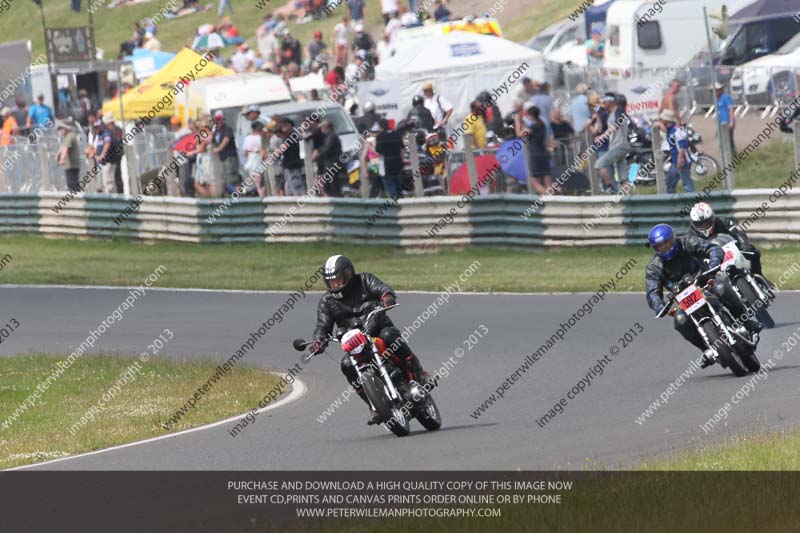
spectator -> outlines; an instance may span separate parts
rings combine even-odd
[[[347,65],[349,42],[350,25],[347,15],[342,17],[341,21],[334,26],[334,37],[335,65],[344,67]]]
[[[347,5],[349,12],[349,17],[353,24],[363,24],[365,20],[366,14],[366,8],[364,0],[347,0]]]
[[[381,4],[381,11],[383,19],[385,25],[388,25],[389,21],[394,17],[396,17],[398,11],[398,7],[397,0],[380,0]]]
[[[340,66],[336,66],[329,71],[325,78],[325,81],[331,89],[331,97],[335,96],[338,101],[342,104],[347,91],[342,89],[346,78],[344,69]]]
[[[62,142],[57,153],[56,158],[57,163],[63,166],[68,190],[75,192],[80,192],[79,178],[80,164],[80,146],[72,117],[68,117],[58,123],[58,129],[62,136]]]
[[[111,161],[110,153],[113,147],[113,139],[110,130],[104,126],[103,121],[97,119],[94,124],[95,142],[94,152],[96,163],[100,168],[102,179],[102,192],[109,193],[116,193],[115,172],[115,166]]]
[[[661,101],[658,111],[659,115],[665,109],[671,110],[674,114],[679,124],[682,124],[680,113],[678,106],[677,97],[681,89],[681,81],[677,79],[674,79],[670,82],[668,90],[664,95]]]
[[[436,0],[436,8],[434,11],[434,18],[436,22],[448,22],[452,14],[445,4],[444,0]]]
[[[253,52],[246,43],[242,43],[231,57],[231,65],[234,71],[240,74],[243,73],[248,72],[253,64],[255,57]]]
[[[348,85],[353,85],[359,81],[363,75],[365,70],[364,61],[366,54],[363,50],[359,50],[353,57],[353,62],[347,65],[346,69],[344,71],[344,79]]]
[[[728,132],[731,150],[731,154],[736,154],[735,141],[734,143],[735,115],[731,109],[734,104],[733,100],[730,94],[726,92],[724,86],[720,83],[716,83],[715,88],[716,96],[717,116],[720,124],[727,124],[728,128]]]
[[[572,117],[572,125],[579,135],[590,126],[592,115],[587,94],[588,90],[588,86],[584,83],[579,83],[576,87],[576,95],[572,100],[570,104],[570,110]]]
[[[498,136],[503,134],[504,127],[502,114],[499,108],[493,101],[489,92],[487,91],[482,91],[477,98],[483,108],[484,116],[484,120],[487,130],[493,132]]]
[[[328,120],[323,120],[319,128],[322,141],[318,149],[314,150],[312,157],[317,162],[317,171],[322,188],[327,196],[341,196],[342,181],[342,177],[346,175],[346,169],[341,161],[342,153],[342,147],[340,138],[333,128],[332,123]]]
[[[628,137],[629,121],[624,106],[619,105],[619,96],[607,92],[601,99],[608,116],[607,121],[608,129],[600,136],[609,140],[608,150],[596,160],[595,167],[599,171],[604,184],[610,187],[615,193],[621,185],[625,191],[628,187],[626,158],[631,148]],[[616,174],[616,180],[612,174]]]
[[[255,184],[255,188],[259,197],[264,198],[265,192],[262,176],[263,171],[262,164],[262,154],[265,148],[264,146],[265,140],[263,123],[259,121],[253,121],[251,124],[251,133],[245,137],[243,144],[243,153],[246,161],[244,167],[248,175],[247,188],[250,189],[251,184]]]
[[[405,6],[400,6],[399,11],[399,16],[400,22],[403,28],[407,28],[416,27],[421,25],[419,18],[415,12],[410,10]]]
[[[379,121],[381,117],[375,110],[375,103],[369,100],[364,103],[363,110],[364,108],[364,114],[355,121],[358,131],[362,136],[371,131],[373,125]]]
[[[124,185],[122,179],[121,164],[124,153],[124,131],[116,125],[113,113],[110,112],[103,115],[103,119],[104,125],[111,135],[112,141],[112,147],[110,153],[110,161],[115,165],[114,172],[114,176],[116,191],[121,194],[124,192]]]
[[[226,8],[233,15],[232,0],[219,0],[218,9],[217,13],[218,17],[223,17]]]
[[[280,55],[280,43],[277,36],[277,31],[270,31],[264,33],[258,37],[258,49],[264,59],[265,63],[272,67],[276,66],[277,59]]]
[[[384,173],[381,178],[384,193],[391,197],[394,197],[399,194],[404,166],[403,158],[404,144],[402,135],[396,131],[390,130],[387,119],[382,118],[378,121],[379,129],[376,139],[375,151],[382,156],[384,163]]]
[[[184,152],[177,152],[176,157],[179,155],[182,161],[178,168],[178,182],[182,196],[187,197],[194,197],[195,193],[194,182],[192,175],[193,168],[196,160],[196,155],[190,155],[190,151]],[[182,127],[182,120],[177,115],[170,118],[170,124],[174,133],[176,142],[188,135],[194,135],[194,125],[192,120],[188,121],[186,127]]]
[[[384,28],[390,35],[390,43],[394,44],[398,33],[403,27],[402,23],[397,12],[394,12],[391,16]]]
[[[554,184],[551,176],[550,157],[547,146],[548,133],[546,124],[541,120],[539,108],[533,105],[528,108],[524,121],[528,132],[528,145],[532,186],[539,195],[545,195],[547,190]]]
[[[560,108],[554,108],[551,113],[551,119],[550,124],[553,135],[556,141],[566,142],[570,141],[574,136],[575,132],[571,124],[564,120]]]
[[[678,181],[682,181],[685,192],[694,192],[694,186],[691,176],[691,162],[687,151],[688,147],[687,136],[684,128],[677,124],[677,118],[673,111],[666,109],[659,114],[660,121],[659,125],[660,129],[666,133],[665,137],[670,148],[670,155],[671,165],[668,173],[666,177],[666,183],[667,193],[672,194],[676,193]]]
[[[21,96],[17,96],[15,100],[15,105],[11,109],[11,114],[15,119],[20,130],[20,135],[24,135],[28,133],[26,127],[29,110],[25,98]]]
[[[269,162],[267,167],[271,167],[273,176],[275,181],[274,188],[271,192],[272,195],[285,196],[283,169],[280,162],[280,157],[279,150],[282,140],[279,134],[281,121],[274,119],[268,123],[266,136],[267,142],[267,148],[262,157]]]
[[[88,95],[88,92],[84,89],[79,89],[78,92],[78,124],[83,128],[87,128],[89,124],[88,119],[92,109],[92,102]]]
[[[241,177],[239,173],[239,162],[234,134],[232,128],[226,124],[223,112],[219,110],[214,115],[216,126],[213,133],[212,140],[213,147],[212,151],[219,157],[222,175],[223,191],[223,196],[232,194],[241,183]]]
[[[434,130],[434,119],[429,109],[425,107],[424,98],[419,95],[415,95],[412,99],[412,107],[406,118],[411,121],[414,121],[418,128],[425,129],[428,133]]]
[[[598,67],[601,65],[604,58],[604,44],[602,41],[602,32],[596,29],[591,32],[591,38],[586,41],[586,50],[589,67]]]
[[[213,177],[211,161],[208,152],[208,147],[211,143],[211,134],[212,130],[209,117],[205,114],[198,122],[195,127],[196,142],[196,146],[194,150],[188,154],[190,157],[195,156],[195,161],[194,184],[195,194],[202,197],[211,197],[216,196],[216,186]]]
[[[538,93],[533,95],[529,101],[540,110],[540,119],[546,124],[548,131],[548,135],[553,134],[550,125],[550,118],[554,105],[554,99],[549,93],[549,84],[546,82],[539,84]]]
[[[430,82],[425,82],[422,87],[425,107],[429,109],[434,118],[434,129],[439,130],[446,131],[447,124],[453,112],[453,106],[449,101],[440,95],[435,93],[433,84]],[[446,135],[441,136],[446,137]]]
[[[160,42],[156,38],[152,32],[146,32],[144,36],[143,46],[142,47],[150,51],[156,52],[161,50],[161,46]]]
[[[259,105],[255,104],[250,104],[246,109],[246,110],[243,114],[244,118],[250,123],[257,121],[261,122],[263,126],[264,121],[261,117],[261,111]]]
[[[538,92],[535,82],[527,77],[522,78],[522,86],[518,92],[517,98],[524,102],[530,99]]]
[[[217,29],[218,32],[227,46],[238,45],[244,43],[244,39],[241,35],[237,27],[234,25],[229,17],[223,17]]]
[[[370,188],[368,197],[373,198],[380,196],[383,190],[381,181],[383,161],[380,155],[375,150],[376,136],[380,131],[380,126],[376,121],[370,129],[368,134],[364,135],[365,140],[360,157],[360,163],[363,168],[367,169],[368,180]]]
[[[315,87],[309,91],[309,93],[308,97],[309,101],[321,101],[321,99],[318,91]]]
[[[304,171],[304,163],[300,156],[300,143],[290,138],[295,124],[289,119],[284,119],[281,125],[280,135],[282,142],[279,150],[281,154],[282,158],[281,162],[283,170],[285,193],[288,196],[300,196],[306,193],[306,183]]]
[[[476,100],[470,104],[471,112],[466,121],[465,136],[466,134],[466,142],[471,142],[471,146],[477,149],[484,148],[486,144],[486,137],[487,129],[484,120],[484,108],[480,101]]]
[[[3,121],[0,136],[0,146],[7,147],[11,144],[16,144],[16,138],[19,134],[19,126],[9,107],[3,107],[1,112]]]
[[[379,63],[391,57],[392,53],[392,47],[390,39],[392,35],[388,32],[384,30],[382,37],[376,45],[376,52],[377,58]]]
[[[280,47],[281,58],[280,65],[285,67],[292,63],[293,63],[300,67],[302,60],[301,44],[291,33],[288,29],[284,31],[283,37],[283,41]]]
[[[317,30],[313,34],[313,38],[306,48],[306,62],[310,65],[322,52],[327,50],[327,46],[323,39],[323,35],[321,31]]]
[[[27,128],[30,129],[34,127],[42,129],[47,129],[53,126],[55,118],[52,109],[44,103],[44,94],[39,94],[37,98],[37,103],[30,108],[27,119]]]
[[[374,47],[374,42],[369,34],[366,32],[363,24],[360,23],[355,26],[354,30],[356,34],[351,47],[355,51],[364,50],[367,52],[371,51]]]
[[[604,134],[608,131],[608,119],[607,104],[601,101],[600,96],[594,95],[590,99],[590,104],[593,108],[592,120],[590,130],[594,139],[593,145],[598,159],[602,157],[609,149],[609,137]],[[610,181],[606,181],[610,173],[600,174],[606,191],[614,190],[614,184]]]

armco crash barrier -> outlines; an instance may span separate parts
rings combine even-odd
[[[77,196],[57,213],[52,210],[64,193],[0,194],[0,227],[4,233],[34,233],[56,236],[122,237],[145,240],[166,240],[196,242],[297,242],[320,240],[413,247],[475,244],[528,247],[623,244],[642,244],[650,227],[659,222],[673,223],[679,231],[686,229],[687,218],[679,213],[683,207],[693,205],[694,195],[638,195],[615,202],[614,196],[572,197],[552,197],[543,202],[543,207],[526,218],[522,216],[536,200],[536,196],[504,194],[478,198],[459,210],[457,197],[430,197],[404,200],[380,212],[385,200],[313,198],[298,208],[293,198],[239,199],[210,222],[209,218],[223,200],[153,197],[145,198],[139,209],[118,225],[113,221],[131,204],[132,198],[90,194]],[[740,223],[752,216],[764,201],[769,205],[765,215],[752,222],[747,231],[757,240],[782,241],[800,241],[800,194],[793,193],[769,203],[770,189],[714,193],[708,199],[721,214],[735,217]],[[429,232],[452,208],[456,208],[452,221],[430,238]],[[366,221],[377,212],[383,213],[370,226]]]

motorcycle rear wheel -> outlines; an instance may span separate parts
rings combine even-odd
[[[714,158],[706,154],[698,154],[698,160],[692,167],[691,177],[693,181],[698,181],[710,176],[715,176],[719,171],[719,164]]]
[[[745,377],[749,372],[745,365],[738,354],[730,349],[730,347],[722,341],[714,323],[710,321],[703,322],[702,326],[705,332],[711,346],[716,347],[721,363],[732,371],[732,373],[738,377]]]

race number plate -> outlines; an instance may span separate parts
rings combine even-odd
[[[692,314],[706,302],[701,291],[697,288],[696,284],[692,284],[677,295],[677,299],[681,308],[688,314]]]

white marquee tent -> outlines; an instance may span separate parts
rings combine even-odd
[[[457,119],[465,117],[469,112],[469,103],[483,90],[498,94],[498,105],[504,114],[510,111],[514,98],[522,86],[522,77],[538,80],[545,80],[544,62],[540,53],[527,47],[499,37],[457,31],[429,39],[410,42],[376,67],[376,82],[399,87],[400,97],[399,114],[405,115],[411,106],[411,99],[416,94],[421,94],[421,85],[428,80],[434,83],[436,92],[442,95],[452,103],[455,109],[453,116]],[[500,89],[504,83],[506,88],[504,92]]]

